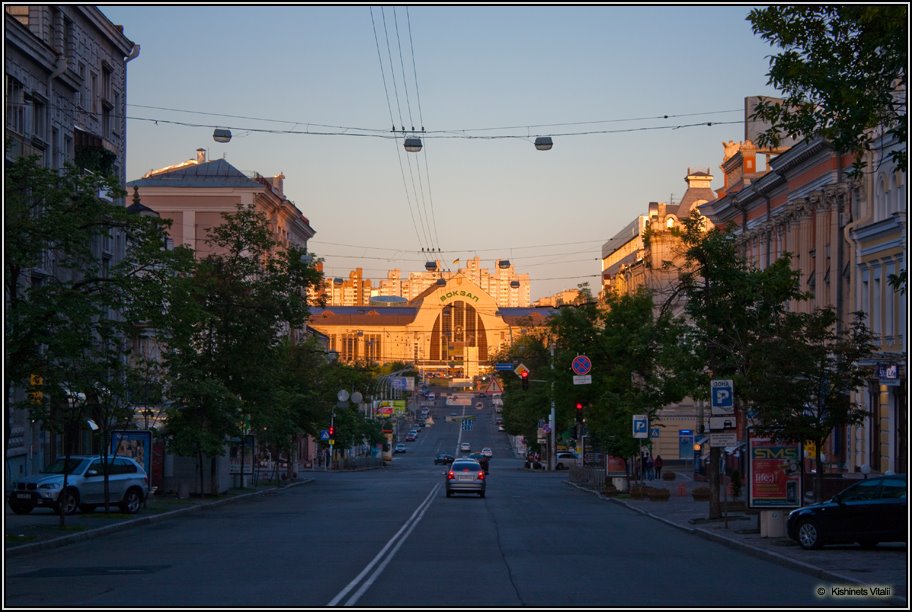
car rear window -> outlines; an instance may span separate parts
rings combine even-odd
[[[476,462],[460,461],[454,462],[452,467],[453,471],[472,471],[480,469],[480,464]]]
[[[883,479],[881,497],[885,498],[902,499],[906,499],[906,481],[899,479],[888,479]]]

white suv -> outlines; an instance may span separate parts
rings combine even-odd
[[[104,467],[100,456],[80,456],[70,456],[67,464],[63,457],[41,472],[15,481],[8,498],[11,509],[17,514],[28,514],[36,507],[51,507],[56,511],[71,514],[78,508],[85,512],[92,512],[96,506],[105,504],[104,489]],[[109,497],[110,504],[119,506],[121,512],[134,514],[138,512],[149,493],[149,480],[144,468],[131,457],[107,457]],[[65,471],[67,474],[67,490],[63,491]]]

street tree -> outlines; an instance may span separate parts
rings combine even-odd
[[[263,213],[240,204],[235,212],[224,215],[222,224],[210,229],[207,242],[211,252],[197,262],[191,273],[174,278],[167,313],[161,329],[165,346],[164,359],[171,383],[168,396],[172,403],[166,419],[174,450],[180,455],[197,457],[200,489],[202,494],[203,456],[210,456],[211,488],[217,494],[216,457],[221,455],[226,438],[240,433],[253,416],[264,420],[271,411],[285,409],[273,401],[277,356],[283,339],[299,330],[308,315],[306,289],[319,282],[320,274],[302,248],[278,243]]]
[[[520,377],[513,372],[499,372],[503,389],[502,398],[504,403],[503,414],[505,430],[513,435],[520,435],[524,437],[530,449],[539,449],[538,436],[538,423],[543,420],[547,422],[550,412],[550,387],[551,375],[549,351],[544,334],[523,333],[503,352],[493,357],[496,362],[521,363],[529,368],[531,381],[524,390]]]
[[[872,369],[862,363],[875,351],[872,337],[864,322],[864,313],[856,312],[848,329],[838,334],[835,310],[828,308],[806,313],[785,312],[777,321],[774,332],[759,339],[756,361],[750,373],[752,397],[760,415],[754,429],[759,433],[779,440],[812,442],[816,451],[816,477],[813,484],[816,499],[822,499],[824,468],[821,450],[824,442],[835,429],[862,422],[868,415],[867,411],[853,400],[853,392],[865,386]]]
[[[172,256],[164,247],[168,223],[155,216],[134,214],[117,201],[124,194],[111,170],[111,157],[103,151],[81,150],[76,163],[59,170],[44,167],[37,157],[20,157],[7,167],[4,193],[5,371],[5,441],[9,441],[12,409],[27,408],[33,421],[40,421],[50,434],[53,449],[59,435],[64,453],[75,451],[76,429],[86,422],[91,405],[96,411],[126,404],[125,396],[92,402],[92,394],[101,389],[123,393],[121,382],[128,368],[126,347],[143,309],[154,308],[160,295],[151,271],[168,269]],[[13,403],[14,389],[28,390],[26,399]],[[105,423],[121,420],[112,413]]]
[[[739,391],[736,395],[736,405],[742,424],[747,405],[753,400],[750,382],[760,377],[752,372],[764,362],[755,356],[763,347],[762,340],[773,335],[790,302],[806,299],[806,295],[800,291],[797,271],[791,269],[789,258],[783,257],[762,270],[750,266],[741,253],[733,237],[729,232],[715,228],[705,233],[703,219],[696,213],[682,223],[681,235],[685,261],[678,288],[670,299],[683,299],[689,331],[681,336],[690,344],[694,356],[702,366],[693,379],[695,385],[690,394],[696,399],[708,399],[711,378],[731,379]],[[720,491],[721,479],[719,468],[721,449],[712,446],[709,464],[711,487],[710,519],[721,516]]]
[[[572,398],[567,410],[567,418],[572,419],[576,401],[583,403],[585,426],[594,445],[610,455],[632,458],[639,454],[645,441],[632,436],[632,420],[634,415],[643,414],[653,423],[660,408],[671,402],[680,400],[691,386],[687,381],[690,371],[688,347],[678,342],[683,330],[683,324],[668,313],[655,308],[652,293],[644,288],[633,295],[608,294],[603,305],[592,301],[560,308],[560,312],[551,320],[551,329],[557,344],[555,360],[559,365],[555,389],[555,396]],[[575,385],[568,371],[574,357],[581,354],[589,356],[593,363],[591,385]]]
[[[777,146],[782,136],[808,138],[820,135],[833,144],[839,153],[853,153],[857,168],[861,169],[863,155],[870,150],[878,129],[884,129],[900,143],[906,143],[907,121],[906,99],[908,51],[908,6],[904,4],[887,5],[845,4],[841,5],[776,5],[751,10],[748,16],[755,34],[783,50],[771,58],[768,83],[786,94],[783,101],[764,100],[757,106],[754,118],[769,122],[771,126],[758,140],[760,145]],[[908,152],[904,145],[890,154],[897,170],[905,170]]]

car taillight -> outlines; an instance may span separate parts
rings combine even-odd
[[[451,470],[449,470],[447,476],[449,480],[451,480],[455,478],[455,475],[453,471]]]
[[[483,470],[481,471],[479,471],[477,477],[480,480],[484,480],[485,476],[485,474]]]

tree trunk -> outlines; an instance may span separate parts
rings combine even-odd
[[[210,494],[217,497],[219,493],[218,489],[217,466],[217,457],[214,456],[210,458]]]
[[[203,456],[202,449],[198,448],[197,464],[198,472],[198,492],[201,497],[204,493],[204,479]]]
[[[714,519],[721,518],[722,514],[722,509],[720,496],[721,478],[720,466],[721,448],[717,447],[710,447],[710,460],[709,471],[711,498],[710,497],[709,518]]]

